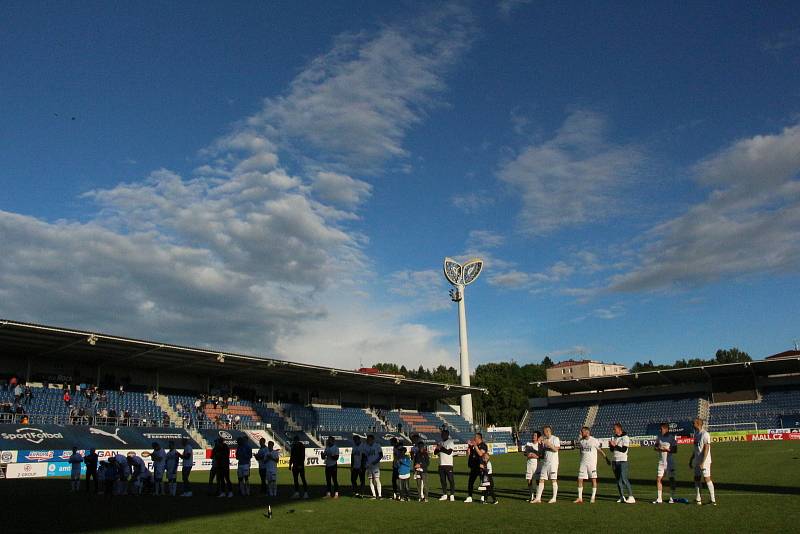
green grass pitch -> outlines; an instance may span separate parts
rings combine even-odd
[[[207,472],[194,474],[194,498],[131,496],[108,498],[102,496],[68,495],[68,482],[63,479],[29,480],[0,480],[0,532],[93,532],[170,533],[197,532],[234,533],[260,531],[293,532],[487,532],[528,532],[545,527],[552,531],[637,532],[653,531],[692,532],[797,532],[800,521],[800,442],[714,444],[712,451],[718,506],[650,504],[655,497],[656,452],[648,449],[631,449],[631,476],[638,502],[634,505],[618,504],[611,469],[601,462],[598,503],[575,505],[576,492],[577,452],[561,452],[559,503],[529,505],[524,477],[524,458],[519,454],[498,455],[493,460],[499,505],[464,504],[466,477],[465,458],[456,459],[456,480],[459,502],[407,502],[359,500],[349,496],[349,469],[339,469],[343,497],[337,500],[322,499],[324,478],[322,468],[307,468],[313,499],[306,501],[291,501],[290,473],[283,469],[279,471],[280,497],[273,505],[273,518],[265,518],[266,497],[258,496],[227,498],[206,497]],[[681,446],[678,455],[679,496],[693,500],[694,492],[687,463],[691,447]],[[438,477],[431,466],[432,497],[438,497]],[[384,495],[391,493],[390,472],[383,472]],[[550,497],[549,483],[544,498]]]

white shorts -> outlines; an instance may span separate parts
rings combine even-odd
[[[675,470],[674,461],[669,461],[665,463],[661,461],[659,461],[657,469],[657,476],[662,477],[666,476],[670,478],[675,478]]]
[[[379,479],[380,477],[380,470],[379,466],[374,466],[376,467],[368,467],[367,470],[368,475],[370,479]]]
[[[695,477],[711,478],[711,465],[707,464],[706,466],[695,465],[694,469],[695,473]]]
[[[592,465],[580,463],[579,467],[578,476],[577,478],[583,480],[594,479],[598,478],[597,469],[597,464]]]
[[[558,470],[559,464],[543,464],[541,471],[540,480],[557,480]]]
[[[239,464],[237,468],[237,475],[239,478],[243,478],[251,476],[250,475],[250,465],[248,464]]]
[[[526,469],[525,478],[529,481],[534,479],[534,478],[538,479],[540,474],[539,463],[537,459],[529,459],[526,463]]]

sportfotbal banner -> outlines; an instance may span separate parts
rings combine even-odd
[[[165,447],[169,441],[175,441],[178,445],[183,438],[188,438],[195,448],[196,443],[186,431],[182,429],[140,427],[115,427],[84,425],[20,425],[0,424],[0,451],[27,450],[60,451],[69,450],[73,447],[84,449],[94,448],[99,449],[136,448],[143,449],[151,447],[154,441]]]

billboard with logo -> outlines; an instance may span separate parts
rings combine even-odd
[[[58,425],[20,425],[0,424],[0,450],[70,450],[74,446],[82,449],[141,448],[150,448],[153,442],[159,442],[163,447],[171,440],[179,442],[184,438],[188,438],[194,447],[199,447],[185,430],[142,427],[120,427],[81,425],[62,426]]]

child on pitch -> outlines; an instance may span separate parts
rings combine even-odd
[[[408,456],[406,447],[401,446],[397,450],[397,459],[398,479],[400,483],[400,492],[399,499],[405,501],[409,501],[409,489],[412,466],[411,458]]]
[[[81,467],[83,463],[83,456],[78,452],[77,447],[72,447],[72,454],[69,458],[68,461],[71,466],[71,474],[70,478],[71,482],[71,492],[78,492],[80,488]]]
[[[169,441],[168,445],[169,449],[166,454],[165,461],[165,469],[167,478],[169,493],[172,496],[176,496],[177,488],[177,473],[179,461],[181,456],[175,448],[175,444],[174,441]]]
[[[497,504],[498,502],[494,491],[493,476],[493,469],[488,450],[483,452],[481,459],[482,459],[481,466],[481,480],[482,480],[480,489],[486,492],[486,496],[481,496],[481,501],[490,504]],[[491,498],[492,502],[489,502],[489,498]]]
[[[416,481],[419,499],[419,502],[427,502],[427,474],[430,461],[430,457],[426,446],[423,441],[418,441],[416,446],[414,449],[414,456],[413,460],[414,464],[414,477]]]

